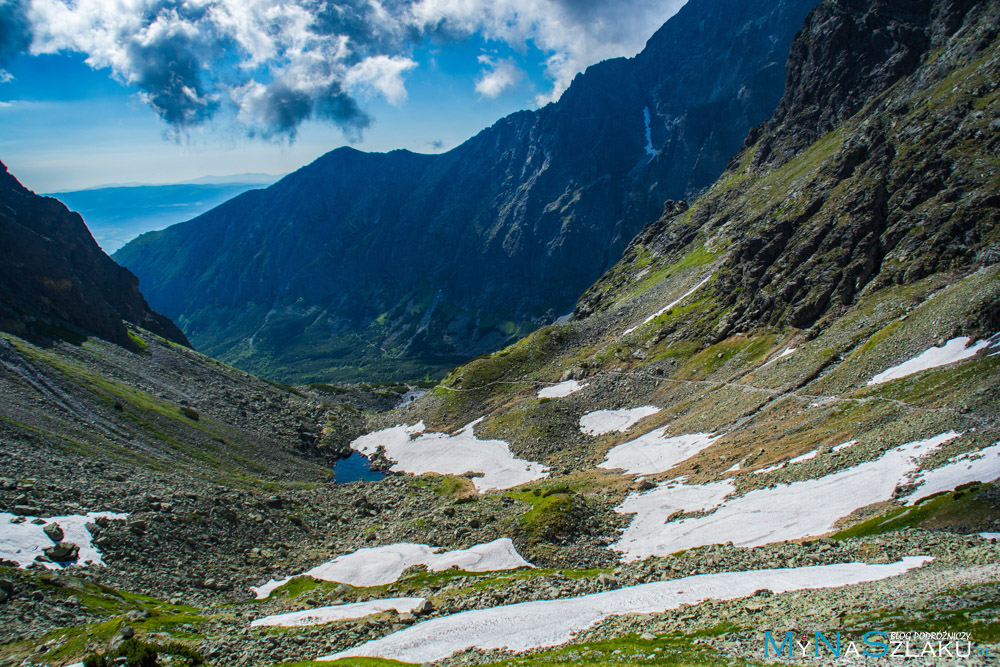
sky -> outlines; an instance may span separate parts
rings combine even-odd
[[[372,152],[403,148],[424,153],[448,150],[514,110],[539,107],[558,98],[576,74],[603,58],[635,55],[654,31],[684,4],[683,0],[0,0],[0,159],[30,190],[56,192],[120,183],[177,183],[208,176],[247,173],[285,174],[344,144]]]

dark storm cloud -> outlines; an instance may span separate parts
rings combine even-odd
[[[143,91],[150,106],[171,126],[178,129],[200,123],[210,118],[219,107],[217,97],[205,87],[202,73],[205,69],[198,56],[197,36],[176,32],[166,32],[160,36],[144,40],[133,40],[127,47],[126,51],[130,65],[132,82]]]
[[[266,138],[285,137],[293,140],[300,124],[308,119],[313,118],[329,121],[340,127],[349,138],[359,137],[361,131],[369,126],[371,121],[352,97],[344,93],[339,83],[335,81],[323,91],[317,94],[310,95],[278,81],[269,85],[251,102],[255,116],[260,119],[260,128],[254,131],[254,135]]]

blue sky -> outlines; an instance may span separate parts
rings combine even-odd
[[[404,148],[425,153],[448,150],[515,109],[534,108],[558,97],[576,73],[603,58],[637,53],[654,30],[683,4],[683,0],[345,0],[336,2],[241,0],[0,0],[0,67],[0,159],[29,189],[50,192],[126,182],[165,183],[246,172],[286,173],[339,146],[349,144],[363,150],[381,151]]]

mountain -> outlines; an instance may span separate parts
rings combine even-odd
[[[123,320],[142,327],[183,345],[190,345],[183,333],[169,320],[150,309],[138,288],[138,282],[134,275],[114,262],[98,247],[80,216],[71,212],[57,200],[39,196],[23,187],[0,162],[0,229],[6,242],[0,250],[0,329],[22,336],[42,336],[61,335],[59,329],[70,335],[93,334],[127,347],[134,346]]]
[[[352,664],[549,664],[757,664],[768,649],[790,659],[804,627],[817,664],[840,664],[855,651],[876,654],[890,633],[969,632],[971,642],[909,645],[929,664],[966,654],[983,663],[1000,648],[1000,339],[997,170],[1000,103],[1000,0],[827,0],[810,12],[788,53],[783,100],[769,119],[752,131],[718,180],[697,199],[667,201],[616,262],[578,301],[571,321],[541,328],[507,347],[463,364],[417,400],[380,412],[405,387],[281,386],[260,380],[138,328],[142,354],[103,340],[42,345],[0,333],[0,432],[6,468],[0,486],[0,663],[56,664],[156,651],[164,662],[270,666],[343,656]],[[381,480],[331,484],[327,454],[346,445],[394,472]],[[47,557],[63,529],[94,550],[70,564]]]
[[[475,438],[504,440],[517,458],[550,466],[550,481],[538,482],[538,493],[559,493],[562,512],[552,512],[538,530],[533,555],[587,548],[589,518],[616,509],[628,525],[615,544],[625,559],[663,558],[693,547],[730,542],[743,547],[833,533],[843,539],[911,528],[969,533],[997,530],[1000,467],[1000,203],[996,157],[1000,144],[1000,2],[983,0],[844,1],[823,2],[810,14],[790,50],[784,96],[771,119],[754,129],[718,181],[694,201],[666,201],[661,217],[638,233],[619,262],[581,296],[570,322],[542,328],[513,345],[459,366],[432,393],[379,420],[379,425],[453,434],[473,421]],[[613,468],[639,475],[624,498]],[[392,447],[391,430],[362,442]],[[893,473],[893,461],[909,461]]]
[[[664,198],[690,196],[711,185],[751,128],[770,116],[780,98],[789,44],[815,0],[692,0],[652,36],[639,56],[602,62],[579,75],[557,103],[508,116],[447,154],[423,155],[402,151],[371,155],[346,148],[335,150],[265,190],[246,193],[189,222],[139,237],[114,256],[138,275],[152,304],[176,320],[199,348],[241,368],[287,380],[433,376],[571,311],[577,295],[617,260],[635,233],[659,214]]]
[[[83,217],[99,245],[107,252],[114,252],[126,243],[143,233],[163,228],[181,221],[190,219],[246,191],[273,183],[279,177],[273,177],[267,181],[260,181],[267,175],[245,174],[242,181],[237,177],[227,181],[225,177],[206,177],[198,182],[186,184],[113,186],[74,191],[53,193],[48,195],[59,200]]]

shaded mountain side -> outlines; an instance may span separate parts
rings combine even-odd
[[[664,198],[691,196],[711,184],[752,127],[769,117],[781,96],[784,64],[792,38],[815,0],[691,1],[657,32],[637,57],[600,62],[579,76],[556,104],[510,115],[445,155],[419,155],[403,151],[369,155],[347,148],[335,150],[264,191],[243,195],[189,222],[137,238],[114,256],[138,275],[153,305],[178,321],[199,348],[243,368],[285,379],[410,377],[436,374],[570,311],[578,294],[616,261],[634,233],[659,214]]]
[[[381,421],[385,426],[423,422],[429,430],[451,432],[478,418],[476,436],[506,440],[516,456],[550,465],[559,484],[590,500],[611,492],[597,467],[610,448],[663,427],[668,435],[715,434],[710,446],[653,479],[685,479],[691,485],[733,480],[737,495],[776,484],[813,479],[879,458],[890,448],[938,433],[962,433],[954,448],[927,466],[1000,442],[1000,340],[1000,217],[998,213],[1000,102],[1000,2],[878,0],[872,3],[826,2],[814,10],[792,48],[787,70],[791,87],[774,119],[762,126],[713,187],[693,202],[667,200],[662,217],[638,234],[618,263],[582,296],[570,323],[544,327],[513,345],[455,368],[435,391]],[[594,436],[581,432],[581,417],[589,412],[652,405],[660,410],[628,432]],[[831,130],[812,130],[817,138],[795,154],[754,162],[762,146],[792,146],[803,139],[812,111],[796,116],[802,99],[819,99],[832,110]],[[921,355],[938,356],[948,342],[957,351],[979,342],[959,360],[883,382],[877,376]],[[574,378],[578,389],[565,397],[539,397],[539,390]],[[820,72],[838,69],[859,73],[856,79],[832,76],[826,89]],[[939,520],[969,531],[980,518]],[[852,521],[897,509],[868,508]],[[847,441],[855,447],[848,456],[832,449]],[[772,469],[799,456],[809,463]],[[847,30],[851,43],[833,37]],[[909,66],[896,67],[901,52]]]
[[[576,311],[579,317],[613,304],[632,261],[642,256],[674,259],[699,246],[719,262],[718,273],[706,290],[714,296],[718,318],[700,334],[713,341],[760,326],[821,327],[868,291],[909,283],[943,271],[968,272],[1000,261],[995,230],[1000,213],[995,162],[1000,148],[996,107],[998,65],[993,50],[997,32],[994,3],[946,2],[825,3],[812,13],[793,47],[786,78],[790,86],[774,118],[750,136],[756,139],[735,159],[717,184],[691,206],[668,201],[663,218],[640,233],[625,254],[625,260],[584,295]]]
[[[138,281],[132,273],[118,265],[99,248],[80,216],[71,212],[57,200],[36,195],[22,186],[0,162],[0,236],[4,241],[0,254],[0,329],[22,336],[51,336],[56,328],[66,328],[76,333],[93,334],[134,350],[135,344],[129,337],[123,320],[147,329],[183,345],[189,345],[185,336],[171,321],[151,309],[138,289]]]

